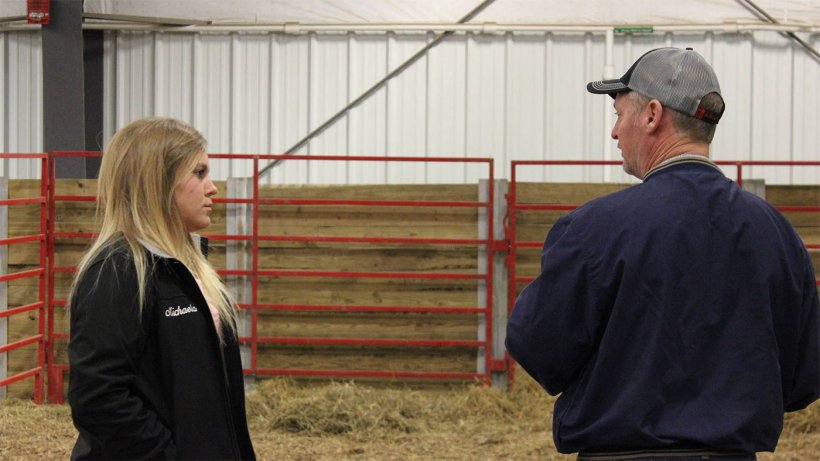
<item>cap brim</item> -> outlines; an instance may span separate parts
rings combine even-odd
[[[617,93],[625,92],[631,90],[619,79],[611,79],[613,80],[594,81],[587,84],[587,89],[590,93],[599,94],[606,94],[613,95]]]

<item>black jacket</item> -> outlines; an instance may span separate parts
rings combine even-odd
[[[71,459],[255,459],[246,420],[242,369],[237,339],[224,327],[225,344],[221,346],[208,306],[190,271],[179,261],[148,253],[151,261],[145,293],[146,303],[140,318],[136,274],[131,254],[123,249],[108,249],[100,254],[80,280],[71,305],[71,330],[68,350],[70,369],[69,402],[79,435]]]

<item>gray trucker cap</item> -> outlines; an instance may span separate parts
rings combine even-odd
[[[702,98],[708,94],[713,93],[721,94],[718,80],[712,68],[701,55],[691,49],[667,48],[658,48],[648,52],[639,58],[621,78],[616,79],[590,82],[586,87],[589,92],[597,94],[608,94],[614,98],[617,93],[635,91],[651,99],[657,99],[664,106],[712,124],[717,124],[723,113],[725,105],[717,112],[706,110],[700,106]]]

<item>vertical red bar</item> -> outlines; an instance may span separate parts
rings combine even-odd
[[[737,162],[736,166],[737,176],[737,182],[742,188],[742,181],[743,183],[742,175],[742,171],[743,163],[741,162]]]
[[[514,160],[511,164],[511,177],[507,199],[508,221],[508,235],[510,252],[507,256],[506,263],[508,270],[509,289],[508,308],[508,318],[514,308],[517,284],[516,279],[516,260],[517,256],[516,237],[516,218],[517,214],[516,205],[516,168],[517,164]],[[508,380],[508,387],[512,389],[515,379],[515,363],[505,350],[505,356],[507,360]]]
[[[493,276],[494,272],[493,267],[495,247],[493,244],[495,240],[494,229],[494,167],[492,159],[488,159],[489,175],[487,210],[487,218],[488,222],[486,247],[487,253],[487,261],[486,306],[487,310],[486,315],[486,334],[485,361],[485,384],[490,385],[492,374],[491,366],[494,352],[493,335]]]
[[[49,153],[47,158],[48,166],[48,193],[47,197],[48,209],[46,247],[47,245],[48,259],[46,269],[48,280],[48,296],[47,300],[48,312],[47,353],[48,369],[48,402],[53,403],[62,403],[62,389],[57,389],[58,382],[57,375],[60,371],[55,368],[54,345],[54,322],[55,276],[54,272],[55,260],[55,241],[54,237],[56,209],[55,199],[56,193],[56,160],[53,153]]]
[[[254,175],[253,186],[253,209],[252,240],[252,273],[251,277],[252,285],[252,304],[251,319],[252,323],[251,342],[251,369],[254,375],[257,375],[258,365],[257,355],[258,351],[257,322],[258,288],[258,279],[259,259],[258,255],[259,247],[259,188],[259,157],[254,155],[253,162]]]
[[[45,330],[46,308],[51,304],[46,302],[46,281],[47,273],[46,269],[48,246],[48,237],[47,226],[49,221],[47,221],[49,189],[49,166],[48,157],[44,156],[41,160],[41,171],[40,194],[42,201],[40,205],[40,227],[39,232],[41,236],[40,240],[39,263],[41,270],[38,280],[38,301],[42,303],[38,311],[38,327],[41,338],[38,344],[38,366],[41,370],[35,377],[34,401],[37,405],[43,403],[44,397],[44,378],[48,369],[50,373],[51,368],[46,368],[46,355],[48,350],[47,345],[48,338]]]

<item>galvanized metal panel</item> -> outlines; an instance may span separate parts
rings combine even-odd
[[[526,34],[480,35],[469,34],[449,38],[302,148],[299,153],[330,155],[449,156],[492,156],[496,161],[496,175],[506,177],[510,159],[604,159],[604,145],[610,142],[611,160],[621,158],[615,141],[609,139],[610,126],[604,126],[605,111],[612,111],[610,99],[585,93],[584,83],[602,76],[605,42],[599,34]],[[263,35],[197,36],[194,40],[194,122],[210,140],[212,152],[273,153],[286,150],[430,41],[433,35],[391,34],[379,35]],[[777,81],[789,91],[799,82],[816,89],[810,76],[798,75],[798,64],[817,67],[796,52],[782,53],[783,42],[757,45],[758,34],[666,34],[615,36],[614,68],[617,76],[647,50],[660,46],[693,46],[712,62],[721,79],[728,109],[712,147],[715,159],[797,159],[796,149],[810,159],[818,144],[808,128],[818,117],[814,100],[770,95],[762,82]],[[295,183],[470,182],[486,174],[481,169],[439,164],[423,165],[338,162],[320,167],[311,162],[285,161],[276,166],[262,181]],[[553,168],[525,169],[523,180],[635,182],[618,167]],[[145,37],[128,39],[133,55],[117,69],[127,75],[143,75],[151,60],[142,52]],[[215,177],[250,174],[249,163],[217,163],[214,167]],[[789,181],[794,173],[759,168],[743,174],[771,176],[775,181]],[[756,114],[758,110],[788,114],[776,123]],[[818,173],[804,171],[800,177],[812,181]],[[133,87],[128,94],[135,98],[146,92]],[[133,107],[139,102],[131,100],[116,107]],[[777,130],[761,129],[773,122]],[[159,78],[168,73],[152,71]]]
[[[154,94],[153,98],[156,102],[154,106],[154,115],[172,117],[192,123],[192,114],[195,104],[193,89],[195,78],[192,62],[194,56],[193,49],[194,36],[182,34],[160,34],[155,35],[154,60]]]
[[[509,177],[509,162],[514,159],[603,159],[608,145],[613,159],[621,158],[615,142],[610,139],[605,113],[612,110],[610,98],[585,93],[584,83],[603,76],[605,41],[601,34],[509,34],[460,34],[450,37],[296,153],[339,155],[442,156],[494,157],[497,177]],[[211,153],[282,153],[428,43],[433,34],[184,34],[108,31],[105,44],[104,126],[106,143],[116,129],[139,117],[165,114],[192,122],[209,140]],[[712,62],[721,80],[727,109],[711,149],[714,159],[816,160],[820,140],[820,78],[817,64],[807,53],[776,33],[745,33],[616,35],[613,68],[618,76],[642,53],[657,46],[692,46]],[[42,51],[37,31],[2,33],[4,108],[0,146],[5,151],[39,151],[42,147]],[[304,161],[285,161],[275,167],[262,181],[299,183],[472,182],[486,175],[483,169],[442,164],[421,165],[341,162],[326,168]],[[532,169],[530,180],[597,181],[634,181],[618,168]],[[758,168],[743,172],[748,177],[765,177],[771,182],[820,182],[819,169]],[[214,177],[250,176],[251,162],[213,161]],[[33,177],[39,174],[39,164],[8,162],[11,177]],[[806,38],[817,48],[817,34]]]
[[[752,160],[759,160],[775,158],[790,160],[792,145],[791,135],[792,131],[792,64],[794,49],[790,47],[783,48],[783,38],[774,33],[762,33],[757,35],[752,61],[751,71],[754,77],[752,94],[756,95],[752,101],[751,116]],[[749,169],[749,178],[766,178],[768,182],[783,182],[789,180],[788,170],[781,168],[758,168],[754,167]]]
[[[231,34],[232,56],[232,72],[231,97],[229,109],[226,113],[230,118],[231,136],[230,153],[267,153],[269,149],[269,134],[267,128],[270,124],[270,37],[265,35],[249,34],[251,35]],[[233,177],[248,177],[253,174],[252,165],[248,162],[232,162],[227,175]],[[235,71],[242,68],[241,72]]]
[[[311,91],[309,83],[312,70],[310,60],[312,50],[310,40],[303,36],[273,35],[271,42],[272,49],[271,70],[271,120],[267,129],[271,135],[268,153],[283,154],[293,147],[309,133],[310,106],[307,102]],[[309,164],[305,161],[292,161],[286,160],[279,163],[261,180],[272,183],[307,183],[308,179]],[[291,153],[301,155],[308,154],[308,147],[304,146]]]
[[[494,173],[497,178],[508,177],[509,161],[505,143],[506,115],[506,81],[507,75],[505,63],[507,54],[507,42],[494,36],[474,35],[467,39],[467,72],[466,79],[467,91],[465,105],[466,134],[465,149],[466,157],[487,157],[494,158]],[[488,177],[484,169],[469,168],[465,177],[465,183],[475,183],[478,179]]]
[[[3,62],[6,67],[4,71],[8,90],[6,94],[8,99],[4,101],[5,117],[4,129],[7,135],[4,145],[4,152],[23,153],[41,152],[43,147],[42,142],[43,135],[42,118],[42,41],[39,32],[7,32],[5,46],[6,58]],[[40,178],[40,165],[37,160],[21,159],[10,159],[7,174],[11,178]]]
[[[712,65],[721,83],[721,91],[727,106],[718,127],[709,153],[715,160],[751,160],[752,140],[750,134],[754,100],[753,96],[753,80],[764,76],[755,75],[751,68],[753,51],[753,37],[747,34],[718,37],[714,45]]]
[[[346,106],[349,99],[349,40],[346,36],[311,34],[310,39],[311,48],[310,61],[310,90],[308,99],[310,128],[316,129]],[[308,152],[327,155],[344,155],[349,153],[347,133],[349,120],[346,115],[324,130],[321,135],[311,140],[308,145]],[[334,162],[328,163],[308,162],[308,183],[315,184],[348,183],[347,162]]]
[[[348,151],[350,155],[363,156],[387,156],[387,126],[386,122],[387,96],[387,89],[383,86],[348,114],[349,131],[348,136]],[[387,65],[387,44],[383,36],[358,34],[350,37],[349,92],[350,99],[356,98],[366,92],[387,75],[390,71]],[[352,183],[371,183],[378,184],[386,182],[386,166],[384,162],[367,162],[358,161],[347,163],[347,178]]]
[[[7,72],[4,67],[4,72],[0,76],[0,103],[4,109],[0,113],[0,152],[8,152],[6,131],[7,123],[7,110],[8,106],[7,101]],[[6,64],[7,60],[7,53],[8,33],[0,33],[0,63]],[[7,176],[7,160],[3,160],[0,164],[0,176]]]
[[[201,131],[208,141],[208,151],[216,153],[232,153],[231,109],[234,96],[231,92],[231,87],[234,64],[231,59],[232,37],[228,34],[195,34],[193,38],[193,123],[196,128]],[[210,162],[211,170],[219,180],[231,175],[231,169],[238,162],[216,159]]]
[[[424,57],[387,84],[387,155],[392,157],[409,156],[424,156],[427,136],[427,79],[428,57]],[[388,66],[391,70],[396,68],[425,46],[432,37],[425,35],[410,35],[388,34]],[[387,167],[386,183],[426,183],[424,164],[418,164],[390,162]]]
[[[103,150],[119,126],[117,120],[117,92],[119,91],[117,83],[117,71],[118,60],[116,32],[106,31],[104,35],[103,48],[103,122],[102,145],[100,150]]]
[[[590,73],[595,80],[600,73],[600,60],[590,64],[589,57],[593,48],[588,35],[555,35],[551,34],[547,36],[545,55],[547,74],[544,84],[546,91],[544,102],[544,111],[546,115],[543,122],[544,144],[540,159],[563,159],[582,160],[601,159],[600,151],[594,153],[590,152],[592,137],[583,135],[591,124],[594,112],[587,107],[586,86]],[[601,167],[546,167],[540,180],[551,181],[581,182],[590,179],[591,171],[602,172]],[[595,119],[601,120],[600,112]]]
[[[792,150],[791,161],[817,161],[820,157],[820,101],[820,65],[808,53],[798,50],[794,55],[793,67],[794,71],[794,79],[791,85],[792,111],[792,123],[791,128]],[[803,183],[820,184],[820,168],[802,168],[792,170],[792,182]],[[815,35],[810,42],[815,50],[820,49],[820,35]]]
[[[156,45],[155,38],[157,34],[139,32],[116,35],[116,53],[117,57],[116,66],[116,120],[118,128],[136,119],[154,115],[154,108],[156,104],[154,61]]]
[[[544,50],[545,37],[542,33],[533,35],[507,35],[506,86],[507,87],[505,141],[507,153],[510,160],[540,160],[544,158],[545,134],[543,129],[546,122],[545,106],[546,58]],[[518,181],[540,181],[543,177],[544,168],[529,168],[521,171]]]
[[[424,150],[427,157],[464,157],[466,153],[465,148],[466,127],[467,53],[467,39],[463,34],[449,37],[445,46],[437,46],[430,51],[428,61],[427,117],[426,122],[427,142]],[[467,169],[464,164],[454,163],[430,163],[425,166],[425,183],[463,183],[466,179]]]

